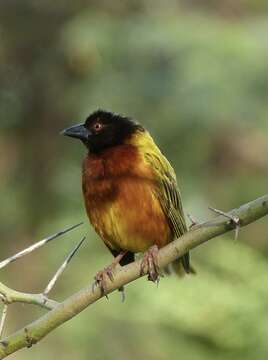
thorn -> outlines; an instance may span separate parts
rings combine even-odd
[[[66,258],[64,262],[62,264],[58,269],[52,278],[49,282],[43,293],[44,296],[47,296],[50,291],[52,290],[56,283],[59,278],[71,260],[81,246],[84,241],[85,241],[86,237],[83,237],[82,239],[71,252]]]
[[[2,310],[2,315],[0,325],[0,338],[1,340],[4,330],[4,328],[7,315],[8,305],[6,304],[4,304],[3,311]]]
[[[198,225],[198,221],[190,214],[188,212],[187,216],[189,219],[191,223],[191,225],[189,227],[190,229],[197,225]]]
[[[83,224],[82,221],[81,223],[73,225],[52,235],[37,242],[23,250],[8,258],[0,262],[0,269],[4,268],[6,266],[12,262],[28,254],[44,245],[53,240],[61,236]]]
[[[45,239],[43,239],[47,241],[46,242],[50,241],[69,232],[82,225],[83,223],[84,222],[80,222],[80,223],[73,225],[70,226],[65,229],[62,230],[52,235]]]
[[[235,240],[237,240],[240,228],[240,219],[237,215],[233,215],[222,211],[223,210],[216,209],[212,207],[207,207],[212,211],[229,219],[232,224],[234,225],[235,229]]]

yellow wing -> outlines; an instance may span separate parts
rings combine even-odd
[[[154,142],[147,131],[137,145],[139,146],[146,162],[154,169],[158,181],[157,192],[156,194],[167,217],[175,239],[181,236],[187,231],[187,227],[184,214],[180,193],[178,187],[175,173],[171,165]],[[191,272],[189,253],[187,253],[180,259],[186,273]]]

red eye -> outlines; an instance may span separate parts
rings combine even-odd
[[[97,132],[101,131],[103,127],[103,124],[99,122],[96,122],[93,126],[94,131]]]

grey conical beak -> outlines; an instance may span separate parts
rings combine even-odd
[[[74,126],[73,126],[66,129],[61,132],[61,134],[67,136],[79,139],[86,142],[91,134],[89,130],[83,125],[85,124],[79,124]]]

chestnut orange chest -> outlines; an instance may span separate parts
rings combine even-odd
[[[133,252],[144,252],[151,246],[156,244],[158,247],[162,247],[172,240],[172,233],[167,219],[156,194],[157,181],[153,170],[137,147],[127,144],[116,146],[117,147],[107,149],[97,154],[88,154],[83,162],[82,185],[86,210],[91,223],[99,235],[108,247],[112,250],[122,251],[127,250]]]

